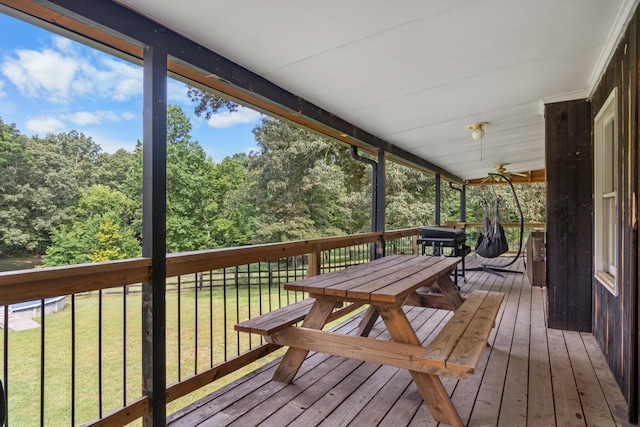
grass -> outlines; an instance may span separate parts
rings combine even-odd
[[[3,334],[8,351],[7,386],[10,426],[52,425],[79,425],[104,415],[141,396],[142,370],[142,304],[139,286],[131,286],[136,292],[125,295],[122,288],[113,289],[67,298],[67,306],[63,311],[46,316],[43,328]],[[262,343],[260,337],[233,331],[235,323],[301,299],[302,295],[282,290],[277,283],[301,279],[305,266],[268,265],[263,263],[229,270],[214,277],[191,275],[183,277],[180,283],[174,278],[167,281],[166,306],[166,352],[167,384],[173,383],[233,357]],[[169,404],[166,413],[171,414],[228,383],[283,354],[285,350],[280,350],[259,361]],[[32,268],[41,262],[35,258],[0,259],[0,271]],[[349,262],[352,255],[345,250],[331,251],[331,261],[339,270],[341,262]],[[358,251],[368,251],[368,245],[363,245]],[[2,338],[0,348],[4,353],[5,343]],[[0,360],[0,369],[5,370],[4,360]],[[268,280],[272,285],[257,285]],[[203,284],[201,289],[194,288],[196,283]],[[75,369],[71,363],[75,353]],[[45,341],[43,355],[41,340]],[[41,381],[44,385],[41,398]],[[232,281],[236,284],[222,286]],[[142,425],[141,420],[132,425]]]
[[[41,264],[41,258],[38,256],[26,256],[28,257],[10,258],[0,258],[0,272],[5,271],[10,271],[26,269],[30,269],[35,267]]]
[[[82,424],[109,412],[141,396],[141,294],[126,295],[119,291],[75,297],[75,396],[72,396],[72,302],[69,296],[65,310],[45,317],[44,333],[44,404],[43,425],[63,425]],[[294,293],[276,292],[270,297],[266,288],[241,286],[198,290],[192,289],[167,293],[167,384],[201,371],[241,352],[260,344],[260,337],[235,332],[232,327],[238,321],[257,314],[260,301],[267,312],[269,302],[277,308],[279,298],[284,305],[296,300]],[[40,424],[41,328],[18,332],[8,331],[8,374],[9,418],[11,426],[31,426]],[[168,405],[167,414],[172,413],[251,370],[256,367],[247,367]],[[101,352],[98,323],[102,311],[102,345]],[[282,354],[282,350],[261,361],[265,363]],[[71,418],[72,402],[75,406],[73,423]],[[102,354],[102,371],[99,365],[99,354]],[[4,341],[0,346],[4,352]]]

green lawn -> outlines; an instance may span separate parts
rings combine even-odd
[[[0,258],[0,272],[5,271],[10,271],[26,269],[30,269],[35,267],[41,264],[41,258],[37,256],[27,256],[29,257],[9,258]]]
[[[141,396],[141,295],[139,286],[131,286],[134,292],[124,296],[122,287],[103,291],[101,299],[97,292],[75,296],[75,334],[72,330],[72,299],[67,297],[67,306],[63,311],[45,316],[44,353],[44,425],[50,426],[81,424],[108,413]],[[183,379],[261,344],[260,337],[233,331],[233,325],[237,322],[303,298],[301,294],[280,290],[278,283],[301,279],[306,266],[270,265],[263,263],[228,270],[224,276],[220,270],[214,277],[193,275],[182,276],[179,286],[176,277],[167,282],[167,384]],[[18,332],[8,332],[8,380],[9,418],[11,426],[31,426],[40,424],[41,342],[42,328]],[[255,364],[169,404],[167,410],[169,414],[256,368]],[[39,260],[27,258],[0,260],[0,270],[32,268]],[[337,251],[331,254],[332,263],[347,262],[351,256],[345,251]],[[283,354],[283,349],[255,363],[263,364]],[[72,340],[75,335],[75,371],[72,367]],[[99,313],[102,313],[102,340],[100,349]],[[203,287],[199,291],[194,288],[196,279]],[[0,348],[4,351],[5,342],[1,339]],[[4,360],[0,360],[0,369],[4,370]],[[75,385],[75,395],[72,395],[72,381]],[[271,285],[257,285],[269,281]],[[74,414],[72,423],[72,401]]]
[[[81,424],[99,416],[99,347],[98,316],[102,311],[102,414],[106,413],[141,395],[141,297],[139,293],[124,296],[120,290],[103,292],[102,303],[97,294],[75,297],[75,344],[76,348],[75,397],[71,395],[72,371],[72,319],[71,298],[67,298],[67,307],[62,311],[45,317],[45,349],[44,426],[71,425],[71,402],[75,402],[75,424]],[[266,312],[269,303],[268,290],[264,286],[260,297],[258,286],[251,286],[251,295],[245,285],[239,288],[227,287],[227,315],[225,327],[223,290],[219,288],[199,290],[192,289],[167,293],[167,384],[178,380],[178,360],[180,360],[180,377],[184,378],[208,367],[236,355],[238,346],[241,352],[249,348],[249,333],[237,335],[233,329],[238,317],[242,320],[248,317],[249,305],[252,315],[256,315],[261,301]],[[8,384],[10,426],[27,426],[38,425],[40,420],[40,352],[41,329],[8,333],[9,369]],[[256,367],[247,367],[243,372],[231,375],[170,404],[167,413],[173,412]],[[295,294],[282,291],[283,304],[295,301]],[[277,293],[270,300],[275,309],[278,304]],[[262,360],[268,361],[282,354],[282,350]],[[252,336],[252,346],[260,345],[259,337]],[[123,320],[126,309],[126,328]],[[0,348],[4,349],[4,342],[0,342]],[[126,373],[126,389],[123,380]],[[178,350],[178,336],[181,344]]]

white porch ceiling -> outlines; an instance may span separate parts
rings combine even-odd
[[[337,116],[464,179],[484,177],[496,163],[508,163],[511,172],[544,169],[544,120],[541,107],[542,103],[589,97],[639,0],[349,0],[247,1],[188,0],[178,3],[173,0],[119,0],[122,4],[168,27]],[[467,125],[479,121],[489,122],[480,153],[481,143],[471,138]]]

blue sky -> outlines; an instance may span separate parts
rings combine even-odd
[[[142,68],[138,66],[0,13],[0,116],[5,124],[15,123],[22,134],[32,136],[76,130],[90,137],[102,147],[103,151],[112,153],[121,148],[131,151],[138,139],[142,140]],[[169,78],[168,85],[169,102],[180,106],[191,121],[193,128],[191,133],[216,163],[233,154],[257,149],[252,130],[260,120],[261,114],[243,107],[236,113],[222,112],[208,121],[193,114],[193,103],[188,99],[186,85]]]

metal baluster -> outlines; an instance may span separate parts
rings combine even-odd
[[[214,347],[213,338],[213,271],[210,270],[209,273],[209,321],[210,343],[209,347],[210,353],[210,367],[213,367],[213,345]],[[225,325],[226,327],[226,322]]]
[[[178,373],[178,381],[182,380],[181,379],[181,276],[178,276],[177,281],[178,279],[177,286],[177,303],[178,307],[177,312],[177,341],[178,351],[177,355]]]
[[[126,351],[127,347],[126,343],[127,333],[127,299],[128,287],[126,284],[123,288],[123,406],[125,406],[127,402],[127,353]]]
[[[41,352],[41,356],[40,365],[41,369],[40,376],[41,380],[40,389],[40,423],[41,427],[45,426],[44,425],[45,397],[45,314],[45,300],[41,299],[40,303],[41,329],[40,338]]]
[[[3,372],[4,388],[6,400],[5,416],[6,426],[9,422],[9,410],[8,399],[9,393],[8,370],[8,341],[9,319],[9,306],[5,304],[4,309],[4,323],[3,340],[4,344],[3,365]]]
[[[235,279],[236,301],[236,323],[239,323],[240,319],[239,304],[239,269],[237,265],[235,268]],[[240,354],[240,336],[239,332],[236,331],[237,343],[237,354]]]
[[[76,375],[76,303],[75,294],[71,294],[71,344],[72,350],[71,359],[71,426],[75,425],[76,393],[76,383],[75,379]]]
[[[102,373],[103,359],[102,348],[103,342],[102,338],[103,307],[103,303],[102,299],[103,295],[102,290],[99,290],[99,305],[98,314],[99,318],[98,333],[99,334],[98,341],[98,373],[99,399],[98,403],[99,407],[99,417],[102,418],[103,412],[103,380]]]
[[[198,354],[198,288],[200,284],[198,277],[199,273],[195,273],[195,284],[194,288],[195,292],[194,299],[195,297],[195,307],[194,311],[195,319],[195,328],[194,336],[195,334],[194,353],[194,374],[198,373],[198,366],[197,362]]]

